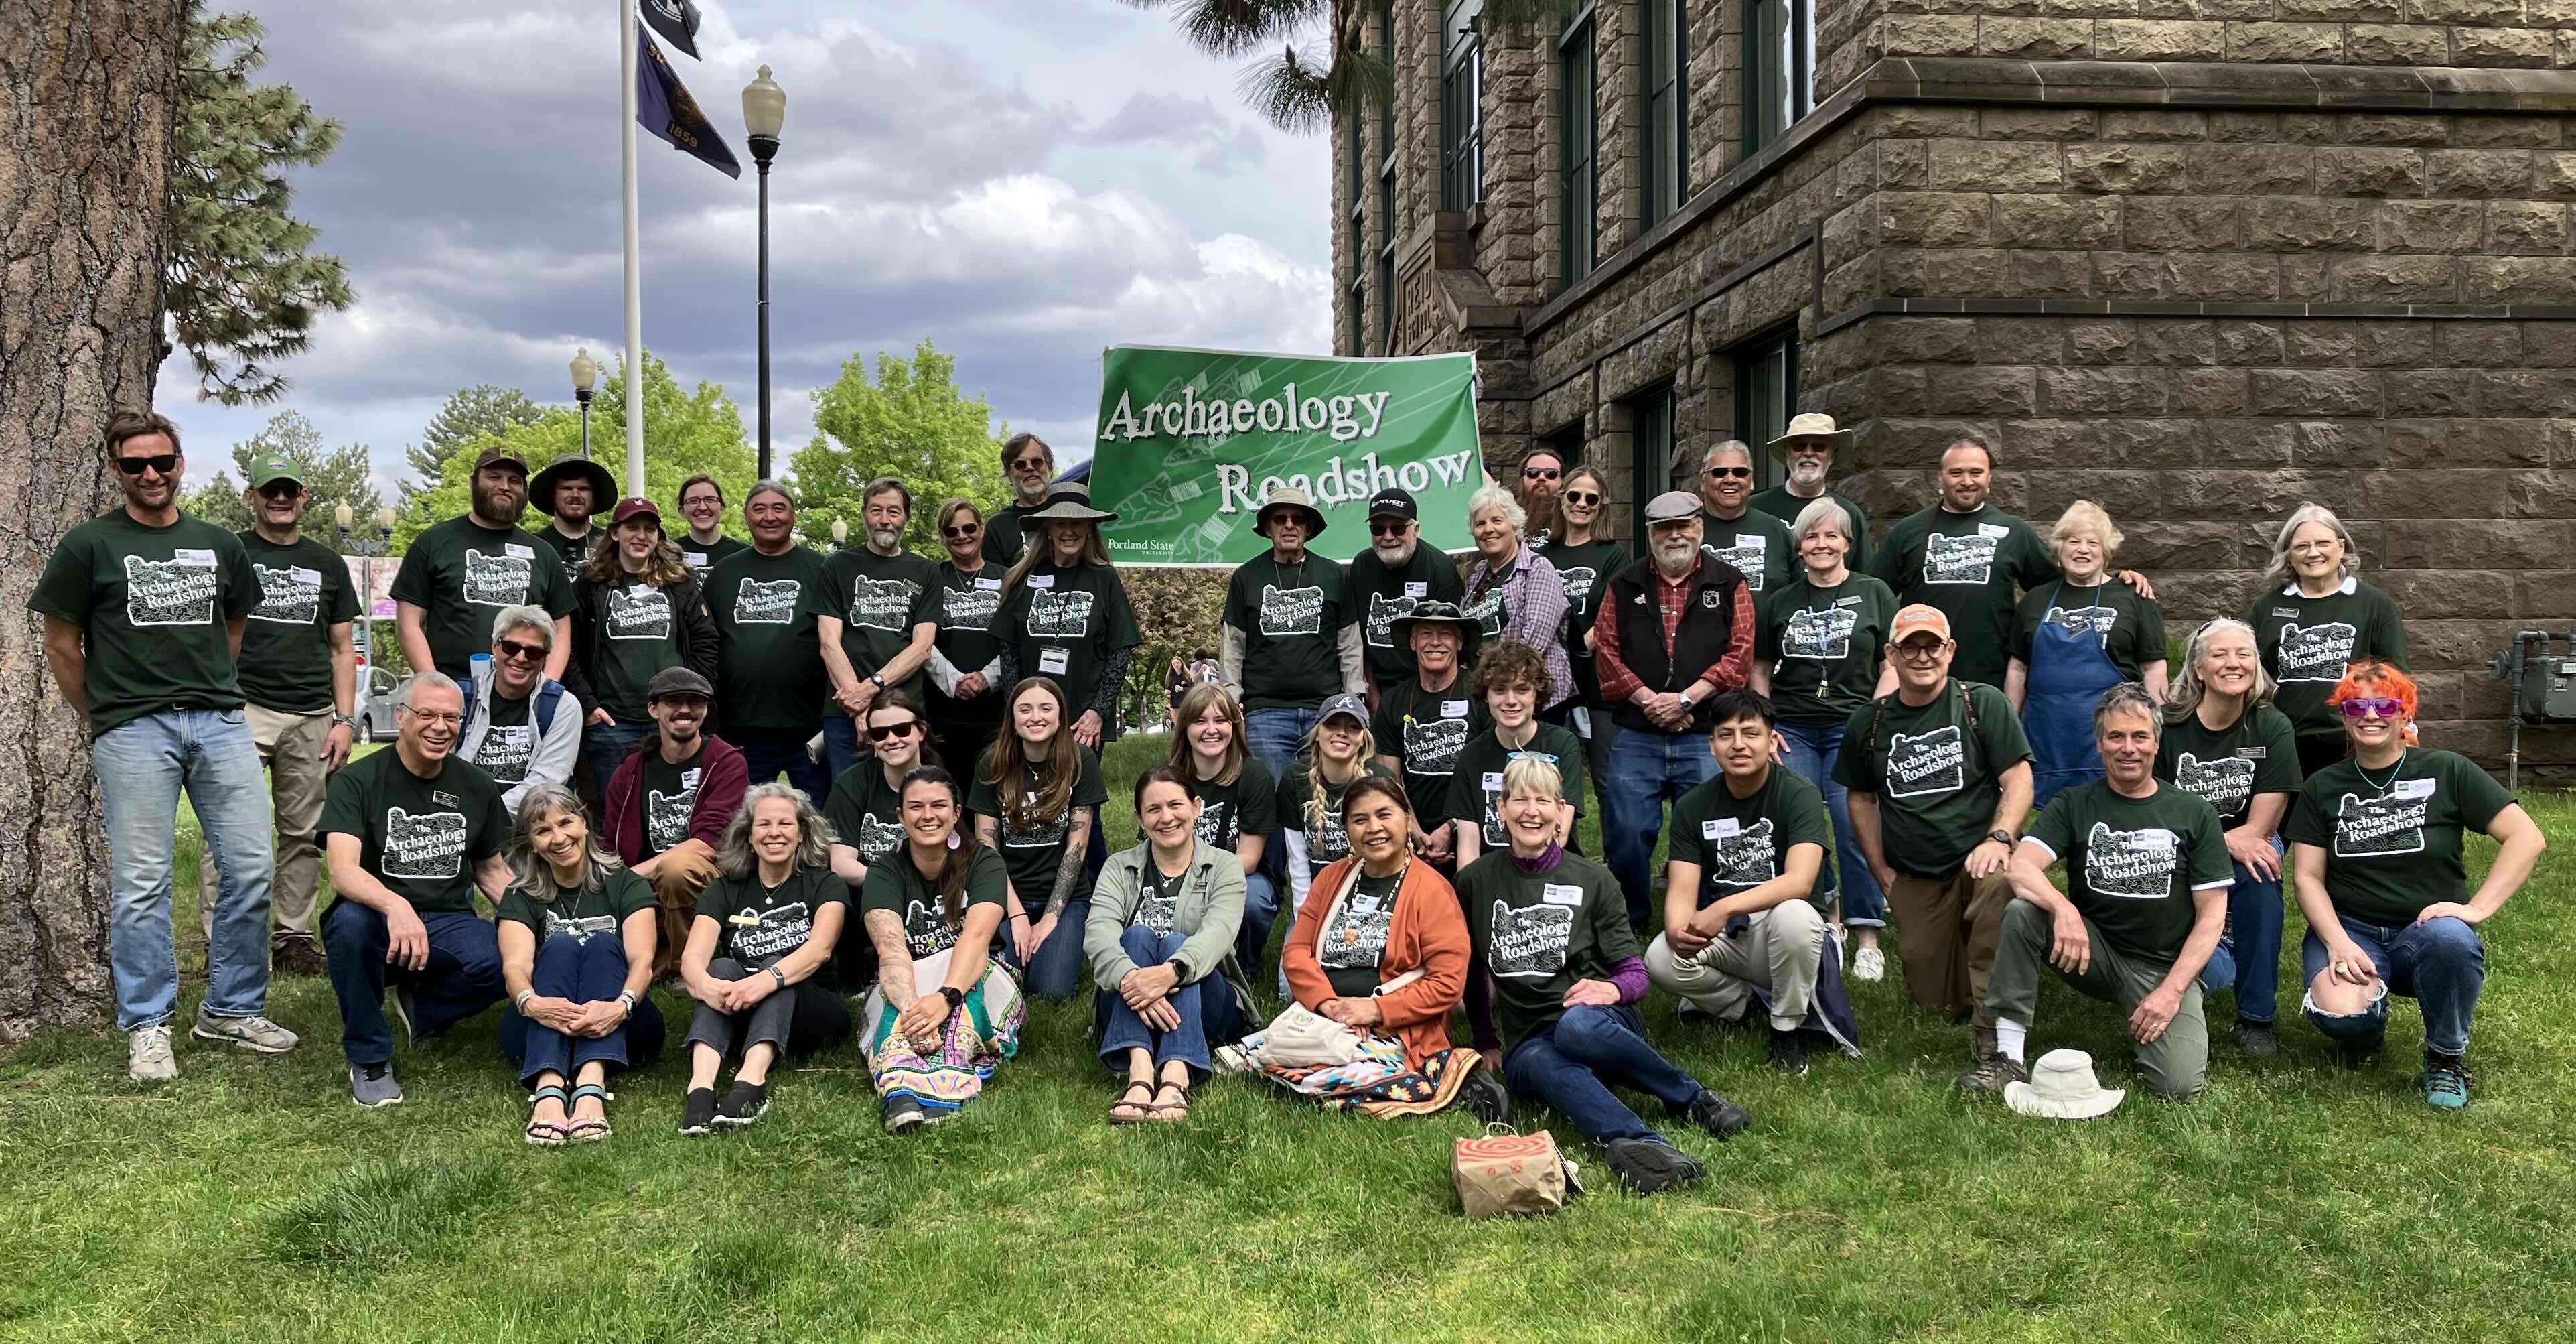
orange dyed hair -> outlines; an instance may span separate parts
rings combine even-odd
[[[2347,700],[2377,695],[2394,697],[2400,702],[2404,741],[2411,745],[2420,743],[2420,737],[2415,726],[2419,705],[2418,685],[2408,673],[2383,659],[2367,658],[2350,664],[2330,695],[2329,703],[2338,707]]]

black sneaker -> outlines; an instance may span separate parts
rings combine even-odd
[[[1803,1040],[1798,1032],[1775,1029],[1769,1033],[1768,1062],[1772,1069],[1791,1076],[1803,1076],[1808,1072],[1809,1064]]]
[[[683,1135],[701,1136],[711,1133],[718,1109],[717,1097],[712,1088],[697,1088],[689,1091],[685,1098],[680,1130]]]
[[[889,1100],[884,1109],[883,1124],[886,1131],[891,1134],[900,1134],[923,1125],[927,1118],[923,1110],[918,1103],[908,1098]]]
[[[2385,1050],[2385,1032],[2364,1037],[2345,1039],[2339,1043],[2340,1060],[2347,1069],[2358,1071],[2373,1068],[2380,1062]]]
[[[1633,1190],[1642,1194],[1658,1193],[1703,1180],[1707,1172],[1698,1161],[1662,1140],[1651,1138],[1625,1138],[1613,1140],[1607,1145],[1607,1161],[1612,1173]]]
[[[1487,1124],[1508,1123],[1512,1113],[1512,1105],[1507,1087],[1491,1070],[1479,1069],[1473,1071],[1462,1086],[1458,1101],[1481,1122]]]
[[[2241,1053],[2254,1058],[2273,1058],[2281,1052],[2273,1023],[2238,1019],[2233,1030],[2235,1042]]]
[[[765,1084],[750,1084],[737,1079],[716,1109],[713,1118],[715,1124],[736,1127],[749,1125],[758,1119],[768,1106]]]
[[[1712,1136],[1723,1141],[1749,1128],[1752,1119],[1746,1110],[1710,1089],[1703,1088],[1699,1095],[1686,1109],[1689,1118]]]
[[[2000,1094],[2010,1082],[2029,1082],[2029,1073],[2026,1065],[2007,1056],[1999,1050],[1990,1050],[1981,1057],[1975,1067],[1959,1076],[1954,1083],[1958,1091],[1970,1095]]]

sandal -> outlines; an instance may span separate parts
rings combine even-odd
[[[1109,1110],[1108,1120],[1111,1125],[1132,1125],[1152,1118],[1152,1101],[1158,1090],[1157,1084],[1144,1081],[1130,1081]],[[1141,1102],[1129,1100],[1130,1095],[1137,1090],[1143,1090],[1148,1094]]]
[[[526,1127],[524,1134],[526,1143],[533,1146],[554,1148],[564,1146],[569,1140],[570,1131],[567,1125],[555,1122],[532,1120]],[[532,1106],[551,1100],[565,1106],[568,1114],[570,1107],[570,1099],[565,1089],[557,1084],[535,1089],[529,1094]]]
[[[1165,1104],[1158,1101],[1147,1108],[1147,1117],[1155,1122],[1174,1123],[1187,1119],[1190,1109],[1190,1087],[1185,1083],[1160,1082],[1157,1086],[1155,1095],[1159,1097],[1166,1090],[1176,1093],[1178,1099],[1175,1103]]]
[[[614,1131],[604,1116],[594,1120],[572,1120],[563,1130],[566,1143],[585,1143],[607,1139]],[[583,1099],[594,1097],[599,1099],[603,1109],[612,1096],[604,1087],[596,1085],[584,1085],[575,1089],[571,1095],[572,1103],[576,1105]]]

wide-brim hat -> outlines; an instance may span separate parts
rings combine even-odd
[[[1326,529],[1326,521],[1307,491],[1281,484],[1270,489],[1256,513],[1255,533],[1266,538],[1269,534],[1268,519],[1273,509],[1290,508],[1301,510],[1308,518],[1308,540],[1319,535]]]
[[[1045,507],[1021,517],[1024,524],[1058,520],[1095,523],[1117,519],[1118,514],[1091,507],[1088,484],[1080,482],[1059,482],[1050,487]]]
[[[2004,1102],[2015,1112],[2034,1117],[2071,1120],[2097,1118],[2118,1107],[2126,1097],[2126,1090],[2111,1090],[2100,1087],[2091,1055],[2083,1051],[2063,1048],[2044,1054],[2032,1069],[2030,1082],[2009,1082],[2004,1089]]]
[[[1775,459],[1785,460],[1791,443],[1801,440],[1822,440],[1837,453],[1852,439],[1851,431],[1839,429],[1832,416],[1820,413],[1803,413],[1792,417],[1783,433],[1769,442],[1768,446]]]
[[[617,496],[615,480],[603,465],[577,453],[561,455],[546,468],[535,475],[529,482],[528,500],[530,507],[550,517],[554,515],[554,494],[556,487],[569,478],[580,478],[591,485],[594,511]]]
[[[1447,625],[1456,630],[1461,637],[1460,660],[1462,665],[1474,656],[1482,636],[1482,621],[1464,614],[1455,604],[1437,600],[1417,600],[1411,608],[1390,620],[1390,630],[1398,646],[1409,649],[1413,628],[1426,624]]]

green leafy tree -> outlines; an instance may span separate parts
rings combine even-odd
[[[497,437],[519,427],[535,424],[547,415],[547,409],[536,404],[520,389],[485,384],[464,388],[452,393],[425,429],[420,443],[406,447],[407,463],[421,484],[403,482],[400,493],[404,502],[439,479],[443,464],[461,444],[483,437]]]
[[[726,525],[728,532],[748,540],[739,516],[739,504],[755,476],[755,458],[738,409],[720,385],[701,381],[693,391],[681,389],[661,360],[645,354],[646,494],[671,512],[665,529],[675,535],[685,527],[674,506],[680,482],[701,472],[716,477],[732,505]],[[547,408],[536,421],[460,441],[443,456],[434,487],[418,491],[402,503],[394,541],[398,555],[423,528],[468,511],[473,461],[486,444],[497,441],[520,452],[537,472],[561,454],[579,452],[581,438],[579,414],[569,408]],[[593,452],[624,488],[623,450],[626,381],[623,369],[603,377],[593,408]],[[544,519],[531,510],[523,526],[543,526]]]
[[[250,529],[253,519],[242,497],[253,460],[273,454],[283,454],[297,461],[309,496],[303,522],[308,533],[330,545],[339,544],[334,517],[336,506],[346,502],[360,519],[369,518],[383,502],[373,483],[369,448],[360,443],[326,451],[320,432],[301,412],[280,412],[256,435],[233,446],[231,469],[219,472],[185,502],[187,511],[234,532]]]
[[[935,538],[937,509],[951,497],[972,499],[988,514],[1008,501],[989,406],[980,393],[970,399],[956,387],[954,357],[939,353],[926,338],[909,359],[880,351],[872,381],[864,357],[854,354],[843,366],[838,381],[815,392],[817,435],[793,455],[791,466],[800,501],[799,530],[809,543],[828,548],[832,520],[847,521],[851,545],[862,543],[862,492],[867,481],[886,475],[900,477],[912,493],[915,509],[905,545],[935,559],[946,559]]]
[[[257,85],[252,78],[265,63],[264,27],[249,13],[206,14],[192,2],[185,21],[173,142],[164,302],[169,338],[188,351],[204,396],[227,405],[271,402],[284,394],[288,381],[272,366],[305,350],[321,313],[349,308],[356,298],[340,258],[312,250],[319,231],[290,214],[289,170],[318,164],[337,146],[342,126],[318,115],[286,85]]]

